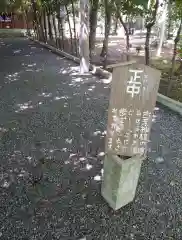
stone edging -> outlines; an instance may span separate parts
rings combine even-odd
[[[163,95],[159,93],[158,92],[157,101],[158,102],[172,110],[178,113],[182,116],[182,103],[179,102]]]
[[[30,40],[35,42],[48,49],[52,51],[52,52],[62,56],[64,56],[69,59],[75,62],[80,63],[80,59],[59,49],[56,48],[46,43],[38,41],[31,37],[29,37]],[[90,64],[90,69],[92,74],[95,75],[106,78],[107,79],[111,79],[112,75],[111,73],[94,65]]]
[[[158,102],[172,110],[178,113],[182,116],[182,103],[181,103],[163,95],[159,93],[158,92],[157,101]],[[62,56],[64,56],[69,59],[78,63],[80,62],[80,59],[69,54],[54,47],[53,47],[48,44],[41,42],[30,37],[29,39],[52,51],[52,52]],[[110,83],[112,78],[112,74],[106,70],[102,69],[91,64],[90,63],[90,68],[91,72],[93,75],[97,75],[101,77],[105,78],[109,80],[108,83]]]

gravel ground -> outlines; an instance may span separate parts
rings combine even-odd
[[[182,179],[182,122],[179,116],[160,105],[156,107],[156,118],[152,128],[150,151],[148,158],[143,164],[135,201],[114,213],[100,195],[101,177],[102,168],[109,93],[109,86],[101,79],[96,78],[90,75],[80,76],[78,70],[78,66],[72,62],[57,56],[35,44],[25,39],[0,39],[0,128],[0,239],[23,240],[27,239],[46,240],[56,239],[65,240],[93,240],[98,239],[102,240],[157,239],[167,239],[182,240],[182,189],[181,185]]]

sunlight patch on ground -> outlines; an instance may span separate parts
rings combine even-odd
[[[88,88],[88,91],[92,91],[96,88],[93,84],[93,86],[90,86],[90,88]]]
[[[96,131],[92,134],[95,136],[102,134],[101,133],[101,131],[97,130],[99,131]]]
[[[27,67],[32,67],[36,66],[36,63],[31,63],[33,64],[28,64]]]
[[[65,100],[70,99],[70,97],[66,95],[64,96],[56,96],[52,99],[56,101],[63,99]]]
[[[62,148],[61,151],[66,152],[69,150],[66,148]]]
[[[86,157],[80,157],[79,160],[81,161],[85,161],[86,159]]]
[[[71,158],[75,156],[77,156],[77,154],[71,153],[70,154],[69,158]]]
[[[2,127],[0,127],[0,132],[4,133],[8,131],[8,130]]]
[[[118,49],[117,47],[116,51],[120,52],[124,52],[123,51],[122,49]]]
[[[101,153],[98,153],[99,158],[100,157],[105,156],[105,153],[103,152],[99,152]]]
[[[65,141],[67,142],[65,143],[71,144],[73,140],[74,139],[69,139],[68,137]]]
[[[157,117],[157,115],[155,114],[153,114],[152,118],[152,122],[154,122],[155,124]]]
[[[54,100],[60,100],[62,98],[60,97],[56,96],[58,97],[54,97]]]
[[[112,76],[110,76],[109,79],[101,79],[102,83],[107,84],[111,83],[112,79]]]
[[[83,78],[78,77],[76,78],[75,78],[71,81],[78,82],[83,82]]]
[[[33,107],[31,103],[33,102],[30,101],[22,104],[17,104],[18,108],[18,110],[14,111],[17,113],[23,111],[27,109],[32,109]]]
[[[6,83],[14,82],[15,81],[19,80],[20,76],[20,72],[16,72],[12,74],[7,74],[9,75],[5,76],[5,79],[7,79]]]
[[[100,175],[96,175],[95,177],[94,175],[94,180],[97,181],[101,181],[101,176]]]
[[[44,92],[40,94],[37,96],[41,96],[46,98],[47,97],[51,97],[52,95],[52,93],[46,93]]]
[[[22,51],[19,49],[13,51],[14,54],[19,53]]]
[[[2,185],[1,184],[2,188],[9,188],[10,184],[10,181],[9,183],[6,179]]]
[[[89,164],[86,164],[86,169],[89,170],[93,168],[93,166]]]
[[[100,130],[96,130],[93,134],[93,136],[97,136],[100,135],[105,136],[107,132],[106,130],[102,132]]]
[[[119,44],[116,42],[111,42],[107,45],[112,46],[117,46]]]
[[[23,169],[21,169],[20,173],[18,175],[19,177],[23,177],[27,176],[28,173]]]
[[[32,161],[32,157],[31,156],[27,156],[26,158],[30,164]]]

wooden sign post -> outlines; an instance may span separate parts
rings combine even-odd
[[[107,66],[113,69],[111,94],[108,115],[108,121],[106,143],[106,155],[104,163],[104,178],[102,186],[102,194],[112,208],[116,210],[132,201],[135,195],[138,180],[142,161],[146,156],[152,122],[153,111],[155,106],[160,80],[160,71],[151,68],[145,65],[139,64],[132,62],[128,62],[124,63]]]

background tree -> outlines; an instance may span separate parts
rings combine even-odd
[[[162,47],[166,36],[165,37],[166,24],[167,16],[168,8],[168,4],[169,4],[167,0],[165,1],[164,1],[161,7],[162,7],[161,12],[162,10],[162,13],[160,17],[161,19],[160,25],[159,30],[160,28],[159,35],[159,41],[156,55],[158,58],[161,54]]]
[[[130,39],[130,33],[129,28],[124,20],[124,16],[126,16],[131,20],[137,16],[142,16],[144,8],[146,1],[144,0],[143,1],[141,0],[131,1],[133,0],[115,0],[115,10],[120,21],[124,29],[126,37],[126,44],[127,60],[129,60]]]
[[[145,49],[145,61],[146,65],[149,65],[150,63],[150,40],[152,27],[153,27],[156,21],[157,9],[158,11],[159,4],[159,0],[149,0],[147,10],[145,7],[144,12],[145,16],[145,26],[147,30],[146,34]]]
[[[173,0],[173,5],[174,9],[173,16],[172,16],[175,22],[177,22],[178,26],[178,27],[175,39],[174,38],[174,43],[173,54],[171,68],[169,74],[169,83],[167,91],[167,95],[169,95],[172,89],[173,83],[173,76],[175,71],[176,63],[176,58],[177,54],[178,44],[180,41],[180,36],[182,28],[182,4],[181,0],[175,0],[174,2]],[[179,72],[179,69],[178,70]]]
[[[90,56],[91,58],[94,53],[95,49],[96,36],[97,20],[98,16],[98,12],[100,5],[99,6],[100,1],[98,0],[90,0],[90,26],[89,43],[90,52]]]
[[[104,61],[106,64],[108,52],[108,47],[109,37],[111,26],[111,16],[112,16],[114,0],[104,0],[105,17],[105,25],[104,38],[102,50],[100,56],[103,57],[104,57]]]

